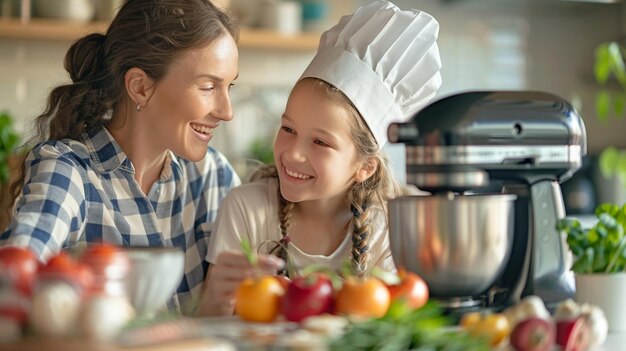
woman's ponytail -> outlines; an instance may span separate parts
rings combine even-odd
[[[104,89],[112,83],[106,80],[110,75],[104,62],[103,47],[106,37],[98,32],[86,36],[74,42],[66,54],[64,66],[71,79],[71,83],[58,86],[52,90],[49,96],[43,113],[36,118],[37,134],[33,139],[39,141],[49,139],[58,140],[66,138],[73,139],[78,139],[84,130],[86,125],[92,127],[102,123],[99,122],[109,107],[110,99]]]

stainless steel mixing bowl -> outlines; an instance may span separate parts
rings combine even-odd
[[[432,297],[466,297],[479,295],[488,289],[505,268],[509,258],[513,239],[515,195],[457,195],[448,194],[428,196],[405,196],[389,201],[389,224],[391,249],[396,265],[418,274],[427,282]]]

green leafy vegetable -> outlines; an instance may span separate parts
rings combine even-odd
[[[613,204],[601,204],[596,208],[595,213],[598,219],[597,223],[592,228],[583,228],[577,219],[562,219],[557,224],[557,228],[567,233],[567,242],[574,256],[574,261],[572,269],[575,273],[613,273],[626,271],[626,238],[625,234],[626,224],[626,205],[620,206]]]
[[[397,301],[392,303],[386,315],[381,318],[352,323],[349,329],[341,338],[333,340],[330,345],[330,350],[353,351],[379,350],[384,351],[399,351],[403,350],[422,351],[486,351],[490,350],[488,343],[482,339],[471,336],[464,331],[456,330],[447,327],[451,325],[450,321],[443,313],[442,309],[435,302],[431,301],[421,308],[412,311],[404,302]]]

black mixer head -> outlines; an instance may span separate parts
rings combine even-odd
[[[389,142],[406,144],[406,159],[407,181],[425,190],[432,189],[438,191],[449,189],[453,191],[486,186],[492,180],[518,180],[531,181],[538,178],[548,178],[560,181],[566,180],[581,166],[582,158],[586,153],[586,133],[582,119],[575,109],[565,100],[551,93],[528,91],[484,91],[455,94],[436,101],[415,114],[407,123],[392,124],[388,129]]]

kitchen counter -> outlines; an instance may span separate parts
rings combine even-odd
[[[12,344],[0,344],[0,350],[5,351],[80,351],[88,350],[97,351],[139,351],[144,350],[159,351],[172,350],[191,351],[195,350],[212,351],[225,351],[236,350],[234,345],[226,341],[207,338],[195,338],[185,340],[166,342],[144,346],[130,347],[121,346],[106,344],[100,344],[77,340],[66,341],[60,340],[56,341],[44,340],[32,340],[24,342]],[[593,351],[624,351],[626,340],[626,334],[610,334],[605,343],[601,348]]]
[[[187,325],[186,332],[179,335],[173,333],[171,328],[153,330],[157,334],[151,334],[147,337],[142,336],[140,343],[121,345],[123,344],[100,343],[77,339],[61,340],[27,339],[21,342],[8,344],[0,344],[0,351],[81,351],[85,350],[102,351],[142,351],[149,350],[153,351],[172,350],[191,351],[195,350],[214,351],[233,351],[237,350],[236,344],[240,344],[242,339],[249,338],[251,334],[256,334],[257,339],[267,341],[269,334],[293,332],[292,324],[281,323],[260,325],[242,323],[233,318],[211,318],[207,319],[193,319],[193,325]],[[624,351],[626,343],[626,332],[610,333],[603,346],[591,351]],[[271,349],[270,346],[264,347],[262,342],[255,350]],[[513,351],[509,347],[499,351]],[[241,345],[251,345],[247,341]],[[228,334],[227,339],[221,337]],[[216,333],[220,337],[215,337]]]
[[[193,338],[138,346],[123,346],[112,344],[96,343],[83,340],[27,340],[19,343],[5,344],[0,343],[0,350],[5,351],[83,351],[87,350],[94,351],[167,351],[171,350],[190,351],[236,351],[235,345],[227,341],[208,338]]]
[[[626,342],[626,333],[614,333],[608,335],[607,339],[603,345],[599,348],[594,349],[588,351],[622,351],[626,350],[625,344]],[[514,351],[514,349],[510,346],[503,350],[497,350],[500,351]],[[555,347],[553,351],[562,351],[561,347]]]
[[[626,335],[625,331],[620,333],[609,333],[607,339],[602,347],[597,351],[622,351],[626,349]]]

